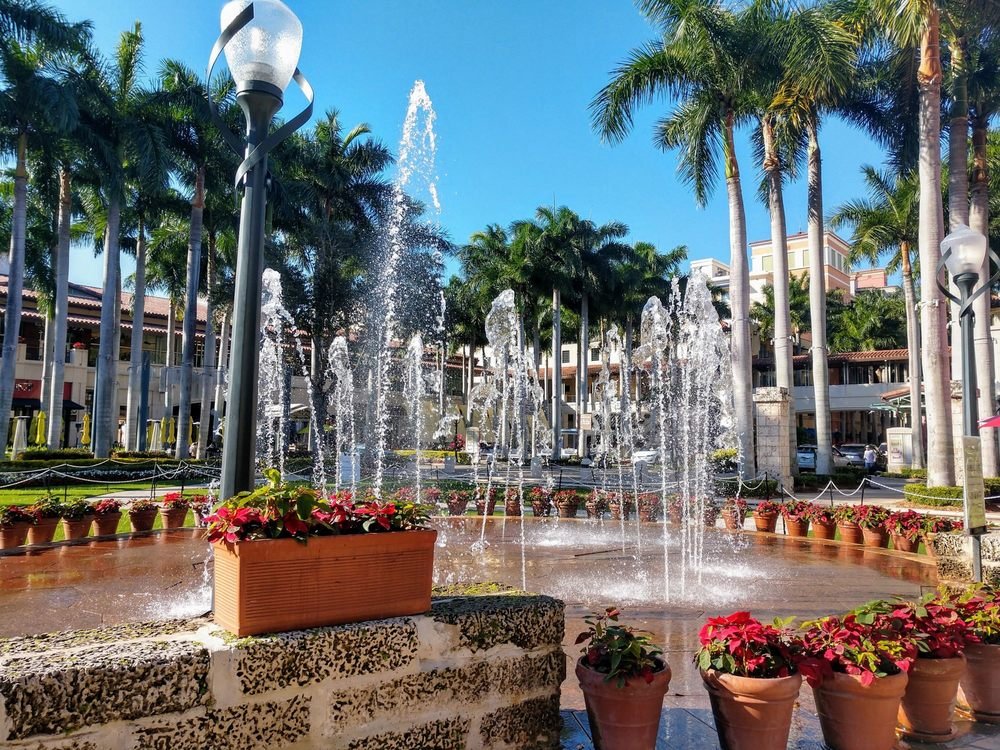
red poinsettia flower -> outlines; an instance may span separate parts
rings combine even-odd
[[[294,511],[290,511],[281,519],[285,530],[294,537],[304,537],[308,535],[309,531],[309,527]]]
[[[367,518],[363,524],[366,530],[371,531],[374,524],[376,524],[385,530],[390,530],[393,517],[396,515],[396,506],[392,503],[383,503],[373,499],[355,509],[356,514]]]

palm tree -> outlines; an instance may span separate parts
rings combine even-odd
[[[745,211],[734,129],[752,113],[752,73],[745,64],[747,53],[756,43],[746,17],[729,12],[719,0],[642,0],[639,8],[658,28],[662,36],[633,51],[629,60],[614,72],[612,81],[600,91],[591,104],[594,126],[605,140],[620,141],[631,131],[633,110],[660,95],[670,95],[677,103],[672,113],[656,125],[655,142],[663,149],[680,148],[680,168],[700,205],[704,205],[717,177],[719,150],[722,156],[729,203],[733,379],[735,426],[739,447],[741,476],[755,475],[751,390],[752,386],[749,317],[749,282]]]
[[[811,326],[810,311],[810,287],[807,275],[789,276],[788,281],[788,295],[785,310],[788,320],[789,338],[796,339],[800,333],[809,332]],[[765,301],[753,303],[750,314],[762,339],[770,340],[775,338],[777,315],[779,308],[775,285],[768,283],[761,289]]]
[[[916,75],[919,93],[919,139],[918,144],[919,208],[918,242],[920,266],[923,270],[921,288],[921,326],[923,371],[928,440],[927,461],[929,486],[953,486],[955,478],[954,453],[951,422],[950,386],[951,375],[947,341],[947,306],[937,283],[941,277],[938,271],[943,225],[940,142],[942,70],[940,52],[940,7],[937,0],[910,0],[902,4],[895,0],[872,0],[872,16],[897,44],[904,47],[915,44],[919,49],[920,65]]]
[[[5,141],[0,146],[15,153],[11,239],[3,343],[0,349],[0,451],[7,445],[10,412],[13,395],[17,348],[20,330],[28,201],[28,177],[27,166],[29,138],[53,137],[66,132],[75,124],[78,114],[77,103],[71,86],[51,68],[54,56],[60,51],[47,45],[38,32],[39,27],[46,27],[49,32],[63,36],[63,40],[75,50],[82,45],[85,29],[68,25],[59,15],[40,6],[30,6],[45,18],[24,17],[12,20],[13,7],[6,4],[0,8],[0,26],[7,25],[22,31],[23,43],[15,34],[0,37],[0,75],[6,86],[0,90],[0,133]]]
[[[92,148],[92,158],[100,164],[101,192],[106,210],[106,227],[104,233],[104,276],[97,378],[95,383],[93,433],[92,443],[96,457],[108,457],[116,433],[117,413],[115,406],[117,365],[115,353],[120,340],[116,324],[120,311],[120,250],[122,214],[127,181],[132,174],[138,185],[159,184],[157,176],[165,172],[169,159],[158,112],[149,93],[141,87],[143,40],[141,26],[137,21],[132,30],[123,32],[110,66],[95,59],[78,84],[84,106],[81,115],[89,131],[97,136]]]
[[[836,325],[832,328],[830,336],[831,348],[836,352],[886,350],[899,348],[906,342],[905,337],[901,332],[906,317],[905,302],[896,295],[887,294],[880,290],[861,290],[836,319]]]
[[[919,185],[915,174],[891,175],[878,172],[873,166],[866,166],[862,169],[869,194],[867,198],[851,201],[838,208],[830,218],[831,227],[838,228],[848,224],[854,226],[850,260],[852,264],[864,259],[876,266],[887,254],[886,269],[890,274],[902,270],[911,408],[912,452],[912,468],[924,468],[923,429],[921,413],[920,334],[917,310],[912,252],[918,241]]]

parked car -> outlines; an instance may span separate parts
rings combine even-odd
[[[797,448],[797,453],[798,467],[800,471],[816,471],[816,460],[817,447],[814,445],[802,445]],[[833,469],[849,466],[849,458],[845,455],[837,448],[833,446],[832,451]]]
[[[868,444],[841,444],[838,449],[848,458],[848,466],[855,468],[864,468],[864,454]],[[879,470],[885,470],[887,463],[887,454],[880,449],[876,451],[876,468]]]
[[[656,463],[660,457],[660,451],[653,449],[643,449],[633,451],[631,458],[633,464],[639,462],[648,463]]]

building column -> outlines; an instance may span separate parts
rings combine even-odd
[[[781,481],[782,485],[787,489],[793,488],[792,468],[788,448],[790,437],[789,432],[791,427],[789,415],[790,398],[786,387],[757,388],[752,396],[756,407],[757,463],[758,472],[765,472]]]

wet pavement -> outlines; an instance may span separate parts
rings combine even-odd
[[[612,604],[623,607],[623,621],[649,631],[663,647],[673,672],[657,748],[718,748],[707,695],[691,659],[697,647],[697,632],[705,618],[746,608],[763,620],[794,615],[803,620],[844,611],[870,599],[898,595],[914,596],[937,583],[936,572],[929,558],[831,543],[795,540],[778,535],[710,531],[702,537],[669,528],[666,546],[663,527],[612,522],[494,519],[467,518],[434,520],[440,534],[435,563],[435,584],[493,581],[562,598],[566,604],[567,678],[562,687],[563,749],[591,749],[583,700],[572,668],[580,650],[573,643],[587,613]],[[198,615],[208,610],[209,591],[206,585],[208,547],[197,530],[180,530],[139,537],[68,545],[0,558],[0,637],[90,627],[118,622]],[[798,750],[819,750],[822,745],[810,688],[803,686],[789,746]],[[1000,750],[1000,728],[962,722],[962,737],[942,747]]]

